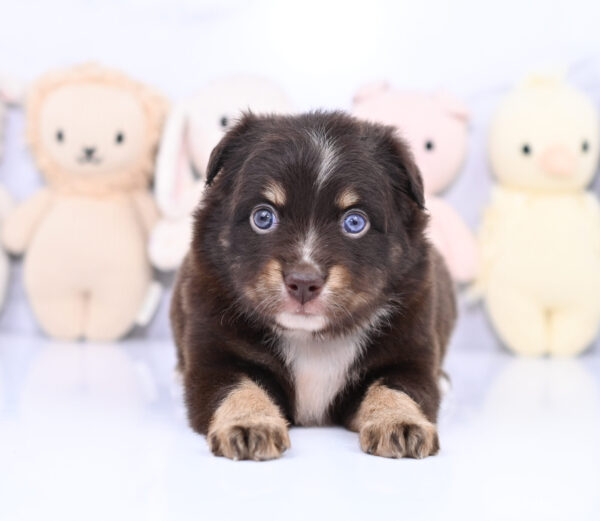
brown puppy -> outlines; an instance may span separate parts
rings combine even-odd
[[[456,315],[452,283],[441,258],[424,237],[426,222],[422,181],[408,148],[396,137],[393,128],[362,122],[341,113],[313,113],[295,117],[246,115],[221,141],[211,155],[204,203],[196,216],[193,245],[178,275],[171,312],[190,423],[195,430],[206,435],[213,453],[235,459],[272,459],[289,448],[288,425],[340,424],[359,433],[362,450],[379,456],[420,458],[437,453],[439,446],[435,424],[440,398],[438,383],[441,362]]]

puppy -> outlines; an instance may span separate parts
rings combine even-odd
[[[438,384],[440,365],[456,316],[453,287],[442,259],[423,236],[427,221],[421,177],[407,147],[396,136],[393,128],[358,121],[344,114],[319,112],[298,116],[256,116],[248,113],[224,137],[211,154],[207,175],[207,188],[202,206],[196,214],[193,243],[177,278],[171,315],[191,427],[206,436],[213,454],[234,459],[266,460],[279,457],[289,446],[288,425],[339,424],[359,433],[360,445],[365,452],[381,456],[423,458],[439,451],[436,421],[440,398]]]

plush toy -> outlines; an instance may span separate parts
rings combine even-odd
[[[483,294],[491,320],[503,342],[516,353],[526,355],[574,355],[583,351],[594,340],[600,320],[600,207],[595,196],[585,189],[594,175],[599,155],[599,129],[598,114],[593,104],[584,94],[557,78],[532,77],[509,94],[500,105],[492,121],[489,142],[490,163],[498,182],[493,191],[480,233],[482,267],[478,279],[477,287]]]
[[[167,271],[176,269],[187,252],[191,237],[192,212],[200,200],[205,182],[205,170],[211,151],[226,131],[236,120],[244,109],[256,112],[290,112],[291,104],[284,92],[276,85],[261,78],[241,76],[235,76],[216,81],[207,85],[193,97],[174,106],[166,123],[157,160],[155,195],[162,217],[152,233],[149,250],[151,260],[156,268]]]
[[[17,208],[7,218],[3,235],[5,247],[15,254],[25,253],[24,269],[25,285],[34,313],[44,331],[52,337],[64,339],[114,340],[127,333],[141,310],[151,287],[152,273],[146,250],[149,233],[157,219],[157,210],[148,188],[154,169],[154,159],[166,109],[166,100],[148,88],[118,72],[91,63],[62,71],[46,74],[30,87],[26,109],[26,134],[31,151],[48,185]]]
[[[410,146],[423,177],[427,208],[430,214],[429,237],[443,255],[455,280],[462,283],[470,281],[475,277],[477,263],[477,248],[474,236],[457,212],[446,202],[435,195],[444,191],[458,175],[466,155],[468,112],[462,102],[445,93],[429,94],[392,89],[387,83],[364,86],[354,98],[353,112],[357,117],[395,126]]]
[[[3,149],[4,133],[5,107],[8,105],[16,105],[20,99],[20,90],[18,86],[15,82],[4,78],[0,78],[0,158],[1,160]],[[3,307],[8,283],[9,273],[9,261],[7,256],[0,246],[0,309]],[[0,233],[1,235],[3,223],[5,219],[12,207],[12,200],[4,187],[0,185]]]

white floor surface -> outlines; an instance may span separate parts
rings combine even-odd
[[[366,455],[360,452],[356,435],[337,428],[294,428],[291,432],[292,448],[282,459],[271,463],[233,462],[210,455],[204,438],[188,429],[179,388],[173,377],[174,351],[169,342],[135,341],[104,345],[58,343],[23,337],[0,336],[0,521],[181,520],[343,520],[383,518],[393,520],[541,520],[598,521],[600,517],[600,356],[598,350],[573,360],[522,360],[501,352],[451,351],[446,366],[453,383],[444,401],[440,417],[441,454],[426,460],[388,460]]]

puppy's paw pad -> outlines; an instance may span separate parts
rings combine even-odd
[[[439,442],[436,427],[432,423],[426,422],[415,423],[402,421],[393,421],[377,422],[373,421],[364,425],[360,432],[360,444],[363,451],[370,454],[391,458],[399,458],[404,457],[421,459],[439,452]]]
[[[215,455],[237,460],[254,460],[258,461],[274,459],[280,457],[284,451],[291,447],[286,423],[279,418],[267,418],[262,419],[242,420],[218,426],[208,433],[208,441],[210,449]]]

